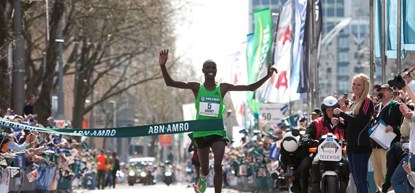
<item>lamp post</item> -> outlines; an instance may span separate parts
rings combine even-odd
[[[116,128],[117,126],[117,122],[116,111],[117,105],[116,101],[112,100],[108,103],[112,104],[113,108],[112,117],[113,128]],[[113,148],[114,152],[118,151],[117,150],[117,143],[116,138],[112,138]]]

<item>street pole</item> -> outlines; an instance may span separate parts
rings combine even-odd
[[[143,100],[143,105],[145,105],[145,123],[148,124],[149,124],[149,115],[150,111],[149,110],[147,97],[147,93],[144,93]],[[148,144],[148,137],[144,137],[143,140],[143,156],[146,157],[148,156],[148,149],[149,151]],[[144,79],[148,78],[147,77],[147,63],[145,63]],[[144,91],[147,91],[147,86],[148,82],[144,83]]]
[[[117,118],[116,114],[117,115],[116,111],[117,109],[117,105],[116,101],[110,101],[110,103],[111,103],[113,107],[112,118],[113,128],[116,128],[117,126]],[[113,148],[113,152],[117,152],[117,138],[112,138]]]
[[[64,111],[64,92],[63,73],[64,58],[63,47],[64,43],[63,34],[63,17],[62,17],[58,24],[57,39],[55,40],[58,45],[58,82],[58,88],[59,86],[58,93],[58,100],[57,119],[60,120],[65,120]]]
[[[14,8],[14,31],[16,40],[14,53],[14,57],[12,79],[12,105],[13,109],[16,114],[23,114],[24,103],[25,99],[25,93],[24,84],[25,72],[24,49],[24,39],[22,33],[22,19],[21,0],[13,0]]]
[[[309,12],[308,13],[311,20],[309,23],[308,38],[309,36],[308,49],[308,58],[309,62],[308,67],[309,65],[309,70],[308,75],[309,73],[309,79],[311,80],[313,77],[311,72],[313,71],[314,63],[313,57],[314,51],[313,52],[314,42],[313,36],[314,32],[314,11],[313,13],[314,7],[314,0],[308,0],[308,8]],[[309,112],[314,108],[315,104],[314,102],[315,98],[314,93],[315,95],[315,82],[313,81],[309,81],[314,83],[311,85],[310,86],[310,90],[308,95],[309,97],[308,101],[309,105]]]
[[[50,34],[49,33],[49,7],[48,0],[45,0],[45,15],[46,31],[45,42],[45,46],[43,54],[43,65],[46,66],[47,66],[47,49],[49,45]],[[46,68],[44,68],[44,73],[46,72]]]
[[[373,53],[374,47],[374,10],[373,12],[374,6],[374,0],[369,0],[369,9],[370,27],[370,50],[369,48],[370,59],[369,63],[370,67],[370,81],[373,86],[374,84],[374,76],[375,68],[374,51]]]
[[[90,129],[96,128],[95,127],[95,118],[94,111],[95,107],[93,106],[91,110],[89,119],[90,125],[89,124]],[[90,145],[91,148],[95,148],[95,142],[93,137],[89,137],[89,141]],[[94,91],[94,87],[92,87],[91,96],[91,105],[95,104],[94,103],[94,97],[95,99],[94,95],[95,95]]]
[[[172,138],[171,145],[171,152],[174,156],[173,155],[173,160],[171,160],[172,163],[176,163],[174,161],[180,156],[175,156],[177,155],[176,152],[180,151],[180,147],[176,146],[176,142],[175,137],[177,137],[182,134],[179,134],[175,135],[171,134],[171,140]],[[176,121],[177,106],[176,108],[177,102],[176,104],[177,94],[176,89],[173,89],[173,121]],[[180,155],[180,154],[181,153],[177,154]]]
[[[401,16],[402,6],[402,2],[401,0],[397,0],[398,11],[397,16],[397,70],[396,75],[400,74],[401,70]]]
[[[311,34],[312,40],[312,53],[311,58],[312,56],[312,62],[314,69],[314,98],[315,102],[313,108],[320,103],[319,100],[319,82],[317,54],[317,43],[316,38],[317,40],[316,25],[316,5],[315,0],[312,0],[311,3],[311,13],[312,35]]]

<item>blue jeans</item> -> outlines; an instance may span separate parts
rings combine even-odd
[[[402,166],[403,162],[404,161],[408,162],[409,155],[407,155],[401,160],[394,172],[391,178],[391,182],[392,186],[394,189],[395,193],[412,193],[414,188],[408,183],[407,178],[407,173],[404,171]],[[410,161],[410,162],[412,170],[413,172],[415,168],[415,161],[414,154],[412,154]]]
[[[353,177],[356,186],[357,192],[358,193],[369,193],[369,189],[367,180],[368,168],[368,163],[371,153],[358,153],[360,154],[354,153],[348,153],[348,156],[350,171]]]

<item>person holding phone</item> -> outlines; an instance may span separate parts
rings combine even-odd
[[[411,121],[410,125],[409,144],[409,150],[408,154],[401,160],[399,165],[405,166],[409,163],[411,170],[414,170],[415,163],[415,159],[412,157],[415,153],[415,112],[410,110],[406,104],[401,104],[399,108],[403,116],[407,119]],[[391,181],[392,186],[396,192],[403,193],[407,193],[411,192],[412,193],[414,188],[406,183],[406,177],[407,173],[403,167],[397,167],[394,172],[392,176]],[[415,101],[415,96],[412,90],[408,84],[408,82],[404,82],[406,83],[402,90],[407,92],[408,96],[410,97],[412,101]]]
[[[345,133],[346,131],[347,153],[349,161],[349,168],[355,182],[357,193],[369,193],[367,178],[368,170],[368,163],[372,150],[368,131],[374,110],[374,105],[368,96],[370,88],[371,88],[369,78],[366,74],[358,74],[353,77],[352,82],[353,99],[350,106],[346,106],[344,103],[344,97],[340,102],[340,108],[334,108],[333,113],[344,119],[346,126]]]

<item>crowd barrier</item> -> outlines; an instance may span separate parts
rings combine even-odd
[[[26,159],[23,153],[22,155],[17,155],[14,160],[10,162],[10,166],[4,167],[0,167],[0,193],[67,193],[72,192],[72,181],[75,176],[62,176],[59,174],[58,167],[52,162],[48,162],[44,161],[34,164],[30,164],[26,165],[25,161]]]

